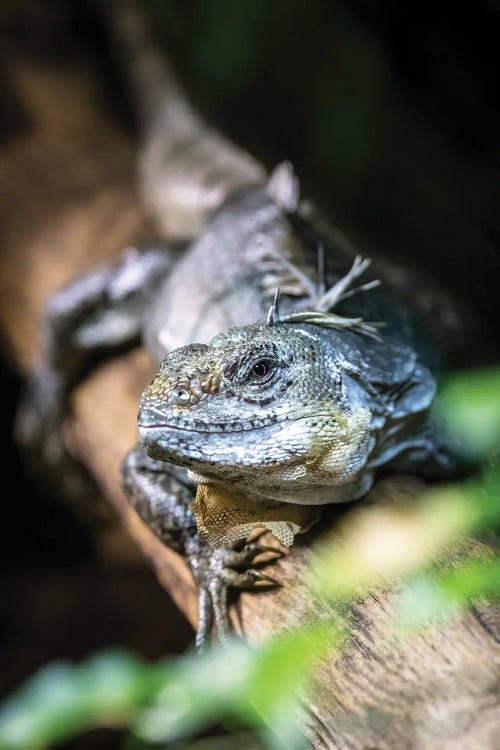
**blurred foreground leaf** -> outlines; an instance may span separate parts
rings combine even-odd
[[[419,628],[432,622],[441,620],[456,613],[468,602],[486,597],[499,597],[500,587],[500,560],[496,558],[486,560],[468,561],[457,569],[440,575],[424,574],[415,576],[399,596],[396,613],[397,619],[402,627]]]
[[[38,672],[11,698],[3,704],[0,713],[0,748],[42,748],[62,741],[86,729],[96,726],[121,726],[130,722],[155,685],[154,669],[128,653],[120,651],[111,651],[93,657],[80,666],[62,662],[49,665]]]
[[[27,750],[51,746],[79,733],[100,726],[129,727],[144,742],[156,744],[194,735],[209,725],[232,716],[261,732],[266,747],[294,749],[303,747],[304,739],[294,718],[298,692],[304,686],[317,658],[338,642],[340,635],[327,624],[322,623],[307,630],[284,634],[255,651],[238,639],[225,648],[215,647],[202,654],[191,654],[159,664],[148,664],[124,652],[104,652],[79,665],[53,664],[41,670],[4,704],[0,712],[0,747],[4,750]]]
[[[445,379],[441,385],[437,403],[439,410],[456,442],[457,449],[470,460],[481,461],[496,453],[500,447],[500,368],[492,367],[462,373]]]
[[[343,597],[411,573],[425,565],[442,551],[471,531],[480,530],[500,520],[500,466],[487,472],[480,478],[433,489],[425,493],[419,501],[403,508],[397,507],[374,506],[360,512],[352,519],[340,541],[330,540],[325,543],[313,568],[313,574],[317,577],[323,594],[331,598]]]
[[[230,715],[236,716],[247,725],[263,731],[267,746],[292,749],[302,747],[304,741],[294,717],[298,691],[305,686],[307,678],[315,664],[315,658],[339,642],[341,635],[328,624],[319,624],[307,630],[284,634],[255,650],[244,643],[236,640],[227,648],[214,648],[203,654],[194,654],[177,661],[171,668],[164,685],[150,708],[140,716],[136,725],[136,732],[141,739],[155,743],[186,736]]]

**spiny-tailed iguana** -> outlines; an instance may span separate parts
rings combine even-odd
[[[161,538],[186,554],[201,590],[199,643],[206,639],[213,607],[222,638],[226,633],[225,594],[227,585],[246,585],[259,578],[258,571],[235,572],[231,566],[250,563],[259,546],[252,544],[239,552],[223,547],[225,542],[239,538],[231,523],[247,533],[250,518],[276,531],[282,507],[284,522],[291,505],[319,505],[361,498],[369,490],[378,466],[417,473],[442,474],[455,468],[454,461],[444,447],[430,409],[435,390],[433,349],[428,339],[396,297],[373,280],[354,290],[350,285],[368,264],[357,259],[350,272],[335,254],[335,249],[308,226],[276,190],[276,176],[270,186],[246,190],[221,209],[200,239],[176,266],[163,289],[162,323],[154,330],[157,353],[189,339],[202,342],[176,348],[162,360],[159,373],[144,391],[139,412],[139,430],[142,446],[131,452],[124,465],[125,487],[135,507]],[[208,553],[199,537],[191,505],[196,485],[213,488],[224,507],[203,508],[199,498],[194,507],[206,538],[221,549]],[[331,287],[327,292],[321,277],[316,288],[310,280],[319,242],[325,250]],[[189,313],[179,299],[187,294],[182,281],[196,269],[198,293]],[[292,174],[279,170],[280,189],[290,197]],[[277,283],[283,291],[265,316],[270,289]],[[210,515],[225,514],[226,522],[217,519],[212,530]],[[247,318],[261,318],[260,322],[240,327]],[[224,500],[236,495],[236,521],[234,502]],[[225,324],[226,331],[211,336]]]

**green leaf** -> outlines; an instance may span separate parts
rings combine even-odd
[[[483,528],[500,519],[500,468],[494,468],[479,478],[465,482],[438,487],[425,492],[417,503],[400,507],[377,506],[369,507],[357,513],[346,527],[344,534],[326,543],[320,549],[312,570],[324,595],[333,599],[345,597],[391,579],[396,575],[408,575],[423,567],[445,547],[456,542],[466,533]]]
[[[89,709],[87,703],[81,696],[78,685],[76,668],[66,663],[55,663],[39,671],[20,692],[3,705],[0,715],[0,748],[43,748],[70,735],[84,726],[88,718]]]
[[[238,717],[248,726],[253,726],[262,731],[268,746],[290,749],[303,746],[303,737],[294,719],[298,691],[306,686],[306,680],[316,658],[327,651],[339,637],[330,623],[321,623],[310,628],[282,635],[254,651],[245,643],[236,640],[226,648],[216,647],[202,654],[194,654],[172,663],[154,703],[139,715],[134,731],[142,739],[154,743],[170,741],[193,734],[210,724],[221,720],[230,715]]]
[[[14,750],[48,747],[89,728],[100,725],[126,725],[154,686],[150,667],[128,653],[114,650],[97,654],[79,666],[61,662],[52,664],[39,671],[11,698],[3,704],[0,713],[0,748]]]
[[[215,647],[203,653],[192,654],[166,664],[160,674],[161,687],[152,705],[140,714],[135,725],[134,730],[141,739],[151,742],[163,742],[191,735],[229,713],[244,691],[251,671],[253,655],[246,643],[236,640],[226,648]]]
[[[431,622],[440,620],[451,615],[470,602],[485,597],[500,598],[500,559],[496,557],[488,560],[473,561],[467,560],[455,570],[441,574],[426,573],[414,577],[399,596],[396,611],[396,618],[400,625],[406,629],[417,629]]]
[[[297,702],[299,694],[306,689],[309,677],[318,659],[334,647],[339,647],[343,633],[330,622],[321,622],[310,626],[280,635],[254,653],[251,673],[239,707],[242,718],[258,726],[263,724],[269,729],[264,733],[270,746],[293,750],[304,746],[304,737],[297,722]]]
[[[470,460],[481,461],[495,453],[500,448],[500,368],[493,367],[474,370],[451,376],[444,380],[440,387],[437,402],[437,408],[456,442],[457,449]]]

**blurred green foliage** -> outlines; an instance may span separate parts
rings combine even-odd
[[[80,665],[61,663],[52,664],[43,669],[3,705],[0,717],[0,747],[11,750],[48,747],[83,731],[97,726],[130,727],[138,739],[151,744],[171,741],[194,734],[217,721],[223,721],[231,716],[240,720],[249,728],[254,728],[261,734],[266,747],[295,749],[302,747],[302,738],[293,714],[297,689],[303,687],[314,664],[314,657],[323,652],[338,636],[329,624],[320,624],[305,630],[287,634],[275,639],[258,650],[252,650],[245,642],[236,641],[227,648],[213,648],[203,653],[192,653],[178,659],[152,665],[126,652],[116,651],[97,654]]]
[[[80,664],[56,663],[43,668],[3,704],[0,713],[0,747],[4,750],[27,750],[52,746],[81,732],[98,726],[128,728],[138,746],[172,743],[196,735],[214,724],[244,727],[246,732],[235,735],[233,745],[226,738],[194,740],[183,749],[235,748],[240,750],[262,748],[294,750],[305,746],[296,717],[298,695],[306,689],[317,659],[334,649],[340,650],[350,625],[324,621],[282,634],[255,650],[237,639],[232,644],[154,664],[122,651],[101,652]],[[444,382],[438,402],[440,413],[468,458],[482,459],[481,473],[468,481],[429,490],[412,508],[370,507],[358,515],[338,544],[320,548],[311,575],[317,595],[342,601],[399,574],[406,582],[397,599],[394,620],[401,631],[418,629],[435,620],[450,616],[473,600],[500,595],[500,561],[492,552],[491,557],[463,556],[442,571],[429,564],[470,532],[489,529],[500,521],[500,468],[494,460],[500,437],[500,368],[452,376]]]
[[[474,462],[489,458],[493,460],[500,447],[500,372],[498,368],[488,367],[458,374],[444,382],[440,389],[440,410],[451,432],[457,439],[457,449]]]

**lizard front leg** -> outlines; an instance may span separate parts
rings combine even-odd
[[[16,419],[15,430],[17,439],[38,463],[60,469],[62,476],[85,481],[81,469],[65,452],[62,445],[59,426],[67,407],[67,399],[71,391],[92,365],[117,351],[129,348],[139,341],[144,318],[158,287],[172,267],[180,252],[180,244],[143,250],[127,249],[118,262],[82,276],[56,292],[49,301],[43,323],[41,356],[27,385]]]
[[[253,565],[259,563],[258,557],[265,553],[265,559],[261,562],[270,563],[269,550],[255,539],[240,549],[229,548],[215,549],[199,536],[191,507],[196,491],[196,485],[188,480],[186,471],[173,465],[150,458],[139,444],[125,458],[122,468],[123,487],[130,502],[142,519],[161,541],[186,559],[198,589],[199,621],[195,644],[201,648],[210,641],[214,622],[218,638],[222,643],[226,643],[232,631],[228,615],[228,589],[233,588],[251,588],[260,584],[274,584],[273,579],[259,572]],[[280,554],[274,550],[274,560]]]

